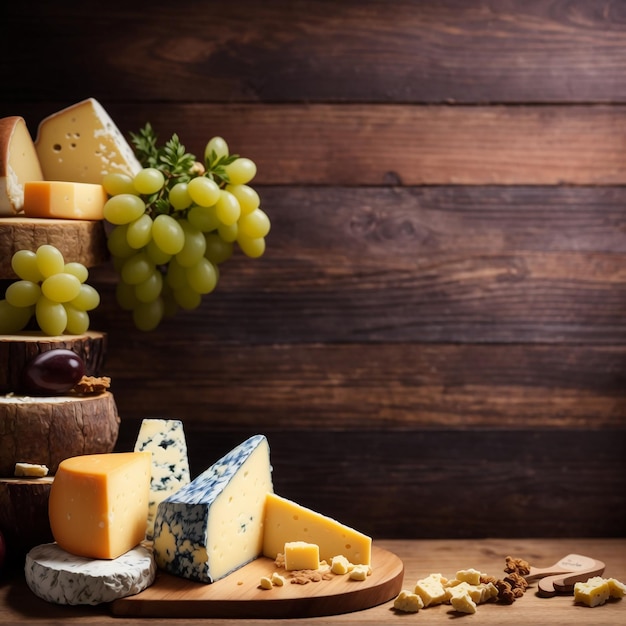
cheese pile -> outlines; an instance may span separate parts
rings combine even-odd
[[[103,220],[103,207],[107,197],[101,184],[104,174],[111,173],[135,174],[142,168],[130,146],[109,115],[96,99],[89,98],[45,118],[39,125],[36,139],[33,143],[24,119],[18,115],[0,119],[0,216],[13,216],[21,214],[32,217],[96,220]]]
[[[332,558],[340,553],[349,562],[369,567],[371,559],[371,538],[343,524],[275,494],[273,488],[269,443],[264,435],[255,435],[244,441],[190,482],[186,443],[181,421],[176,420],[145,419],[142,424],[133,452],[77,456],[60,463],[50,494],[50,523],[56,543],[36,547],[26,556],[26,582],[37,596],[53,602],[68,604],[105,602],[141,591],[154,581],[157,566],[174,575],[206,583],[219,580],[260,556],[276,559],[292,541],[296,548],[306,547],[306,563],[312,564],[310,546],[315,543],[315,560]],[[146,536],[154,539],[151,551],[141,544]]]

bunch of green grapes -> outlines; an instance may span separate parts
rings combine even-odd
[[[12,257],[11,265],[19,279],[8,286],[5,293],[5,299],[0,301],[0,334],[10,334],[19,332],[27,326],[34,314],[38,326],[46,335],[81,334],[88,330],[90,321],[88,312],[96,308],[100,302],[100,297],[96,289],[86,283],[88,276],[88,270],[83,264],[76,262],[66,262],[61,252],[54,246],[46,244],[39,247],[35,252],[28,250],[19,250]]]
[[[231,257],[235,242],[248,257],[258,258],[265,252],[265,238],[270,229],[270,219],[261,208],[259,194],[248,184],[256,175],[256,165],[249,159],[230,154],[226,141],[216,136],[206,144],[204,163],[198,163],[193,155],[187,154],[175,135],[161,150],[156,148],[156,138],[148,124],[141,135],[132,135],[137,155],[144,167],[133,177],[117,173],[104,176],[103,185],[109,196],[104,208],[104,218],[110,225],[107,244],[120,279],[116,288],[116,299],[122,308],[131,312],[136,328],[147,331],[155,329],[164,317],[173,315],[178,309],[190,310],[200,306],[203,296],[215,290],[219,277],[219,265]]]

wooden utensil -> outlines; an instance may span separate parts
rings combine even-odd
[[[529,574],[523,577],[529,582],[538,580],[538,594],[542,597],[551,597],[559,593],[568,593],[572,591],[575,583],[603,573],[605,567],[604,563],[590,557],[576,554],[569,554],[550,567],[540,568],[531,566]]]

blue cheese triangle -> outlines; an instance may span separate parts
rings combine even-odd
[[[151,452],[151,471],[150,494],[146,533],[147,538],[153,537],[154,522],[158,505],[166,497],[190,482],[190,475],[186,441],[181,420],[149,418],[142,421],[139,433],[134,448],[135,452],[147,451]]]
[[[258,557],[263,549],[263,525],[266,494],[273,491],[268,440],[262,435],[254,435],[232,450],[191,482],[163,500],[158,506],[154,529],[154,553],[158,565],[169,573],[189,579],[207,583],[215,582]]]

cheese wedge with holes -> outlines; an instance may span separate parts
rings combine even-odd
[[[154,529],[154,552],[157,564],[171,574],[206,583],[215,582],[258,557],[262,552],[264,511],[266,494],[272,491],[271,467],[267,439],[262,435],[255,435],[239,445],[185,486],[163,500],[158,506]]]
[[[12,216],[22,212],[24,201],[24,184],[28,181],[43,181],[43,173],[40,165],[35,147],[23,117],[13,116],[0,119],[0,216]]]
[[[52,534],[58,545],[71,554],[96,559],[115,559],[141,542],[145,536],[148,509],[151,467],[151,454],[147,452],[130,452],[126,453],[111,453],[77,456],[66,459],[60,463],[50,490],[49,503],[49,517]]]
[[[60,181],[29,181],[24,184],[24,204],[23,209],[26,217],[37,218],[55,218],[85,220],[100,220],[104,219],[103,209],[108,197],[102,185],[98,184]]]
[[[286,542],[302,541],[319,545],[319,558],[330,562],[335,555],[344,555],[351,563],[370,565],[372,539],[364,534],[330,518],[273,493],[267,493],[266,500],[263,545],[263,556],[275,559],[278,553],[282,553]]]
[[[44,119],[39,126],[35,145],[45,180],[69,181],[100,184],[105,174],[112,173],[124,173],[132,176],[140,170],[141,166],[129,144],[102,105],[95,99],[89,98],[55,113]]]

